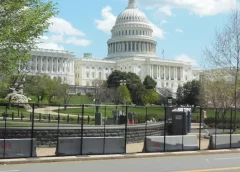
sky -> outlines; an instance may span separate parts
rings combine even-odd
[[[203,49],[211,45],[214,40],[214,36],[216,29],[222,29],[227,23],[229,15],[232,9],[238,5],[238,0],[136,0],[138,8],[145,13],[152,26],[154,32],[154,36],[157,42],[157,57],[171,60],[190,61],[195,66],[201,68],[201,62],[203,55]],[[101,60],[107,56],[107,42],[111,37],[111,30],[115,23],[116,18],[128,5],[128,0],[55,0],[59,13],[50,19],[51,24],[48,30],[41,39],[42,43],[38,44],[39,48],[44,48],[69,51],[74,53],[77,58],[82,58],[84,53],[92,53],[93,57]],[[162,53],[164,49],[164,56]]]

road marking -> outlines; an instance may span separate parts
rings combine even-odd
[[[211,169],[207,169],[195,170],[191,170],[179,171],[175,171],[178,172],[214,172],[223,171],[236,170],[240,170],[240,167],[231,167],[227,168],[217,168],[213,169],[215,168]]]
[[[230,157],[228,158],[214,158],[214,160],[217,160],[215,161],[220,160],[229,160],[240,159],[240,157]]]
[[[19,170],[6,170],[4,171],[0,171],[1,172],[19,172]]]

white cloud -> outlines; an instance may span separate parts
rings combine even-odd
[[[100,31],[101,30],[106,33],[110,34],[111,32],[111,30],[114,25],[116,20],[116,16],[114,16],[111,12],[112,8],[110,6],[106,6],[106,7],[102,9],[101,13],[103,18],[103,20],[95,20],[96,25],[97,23],[97,27]]]
[[[85,36],[85,34],[79,30],[73,27],[72,24],[65,20],[61,18],[54,17],[49,20],[50,24],[51,23],[49,27],[49,30],[50,32],[62,35],[77,36]]]
[[[161,24],[165,24],[168,23],[166,20],[162,20],[161,23]]]
[[[64,47],[60,45],[53,43],[41,43],[37,45],[38,48],[47,49],[62,50],[64,50]]]
[[[69,44],[77,46],[86,46],[90,44],[92,42],[89,40],[80,38],[81,36],[85,36],[85,33],[73,27],[72,24],[65,20],[61,18],[60,18],[55,17],[51,18],[49,22],[51,23],[49,29],[48,28],[49,33],[49,37],[45,35],[40,37],[40,42],[38,45],[39,48],[43,48],[59,50],[63,50],[64,48],[63,44]]]
[[[162,6],[164,7],[160,7],[158,10],[164,14],[168,16],[171,16],[172,14],[170,6]]]
[[[183,32],[183,30],[178,28],[176,28],[176,32],[181,33]]]
[[[64,47],[60,45],[59,45],[56,43],[52,42],[49,38],[50,37],[45,36],[41,36],[39,40],[38,40],[39,42],[37,46],[38,48],[47,49],[62,50],[64,50]]]
[[[150,9],[157,8],[164,13],[169,16],[172,14],[171,10],[175,8],[184,9],[186,9],[193,13],[197,15],[202,16],[216,15],[216,14],[228,12],[234,8],[236,8],[238,3],[238,0],[147,0],[149,1],[143,0],[138,0],[141,6],[146,7],[144,8]]]
[[[150,24],[153,30],[153,36],[157,38],[163,39],[165,34],[165,32],[157,26],[155,24],[151,23]]]
[[[64,42],[68,44],[71,44],[79,46],[87,46],[92,42],[90,40],[80,39],[75,38],[77,37],[72,37],[68,39]]]
[[[177,56],[176,56],[175,60],[186,62],[191,62],[193,66],[198,66],[197,62],[193,59],[185,54],[181,54]]]

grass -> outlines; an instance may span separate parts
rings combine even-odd
[[[23,113],[27,113],[25,112],[30,113],[28,112],[23,108],[13,107],[9,108],[11,109],[6,109],[6,106],[0,106],[0,114],[5,113],[3,112],[8,112],[6,113],[10,114],[14,113],[15,115],[19,113],[20,116],[21,112]]]
[[[75,95],[71,96],[71,97],[68,103],[69,104],[94,104],[94,103],[93,99],[85,95],[79,95],[81,96]]]
[[[137,118],[141,121],[138,122],[145,122],[146,117],[146,113],[147,113],[147,117],[153,117],[157,120],[158,120],[164,116],[164,108],[159,106],[140,107],[136,107],[132,106],[134,107],[128,107],[128,113],[133,112],[135,113]],[[115,106],[102,106],[101,108],[100,106],[99,112],[101,112],[103,117],[113,117],[113,110],[119,110],[125,113],[126,112],[126,108],[125,107]],[[66,110],[62,109],[61,108],[60,113],[76,115],[78,115],[82,113],[82,109],[80,108],[67,108]],[[96,111],[95,107],[94,106],[84,107],[84,116],[93,116]],[[57,112],[57,110],[54,111]]]

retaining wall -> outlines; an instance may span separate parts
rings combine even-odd
[[[36,142],[38,147],[55,147],[57,144],[57,137],[81,137],[81,127],[60,127],[58,130],[57,127],[34,127],[33,134],[33,138],[36,138]],[[145,136],[159,136],[164,135],[164,123],[153,123],[147,125],[143,124],[135,125],[129,125],[127,128],[127,143],[136,143],[144,141]],[[83,126],[83,137],[116,137],[118,136],[125,137],[125,125],[119,125],[115,126],[111,125],[112,126]],[[32,138],[32,132],[31,127],[8,127],[6,131],[2,126],[0,129],[0,139],[21,138]]]

